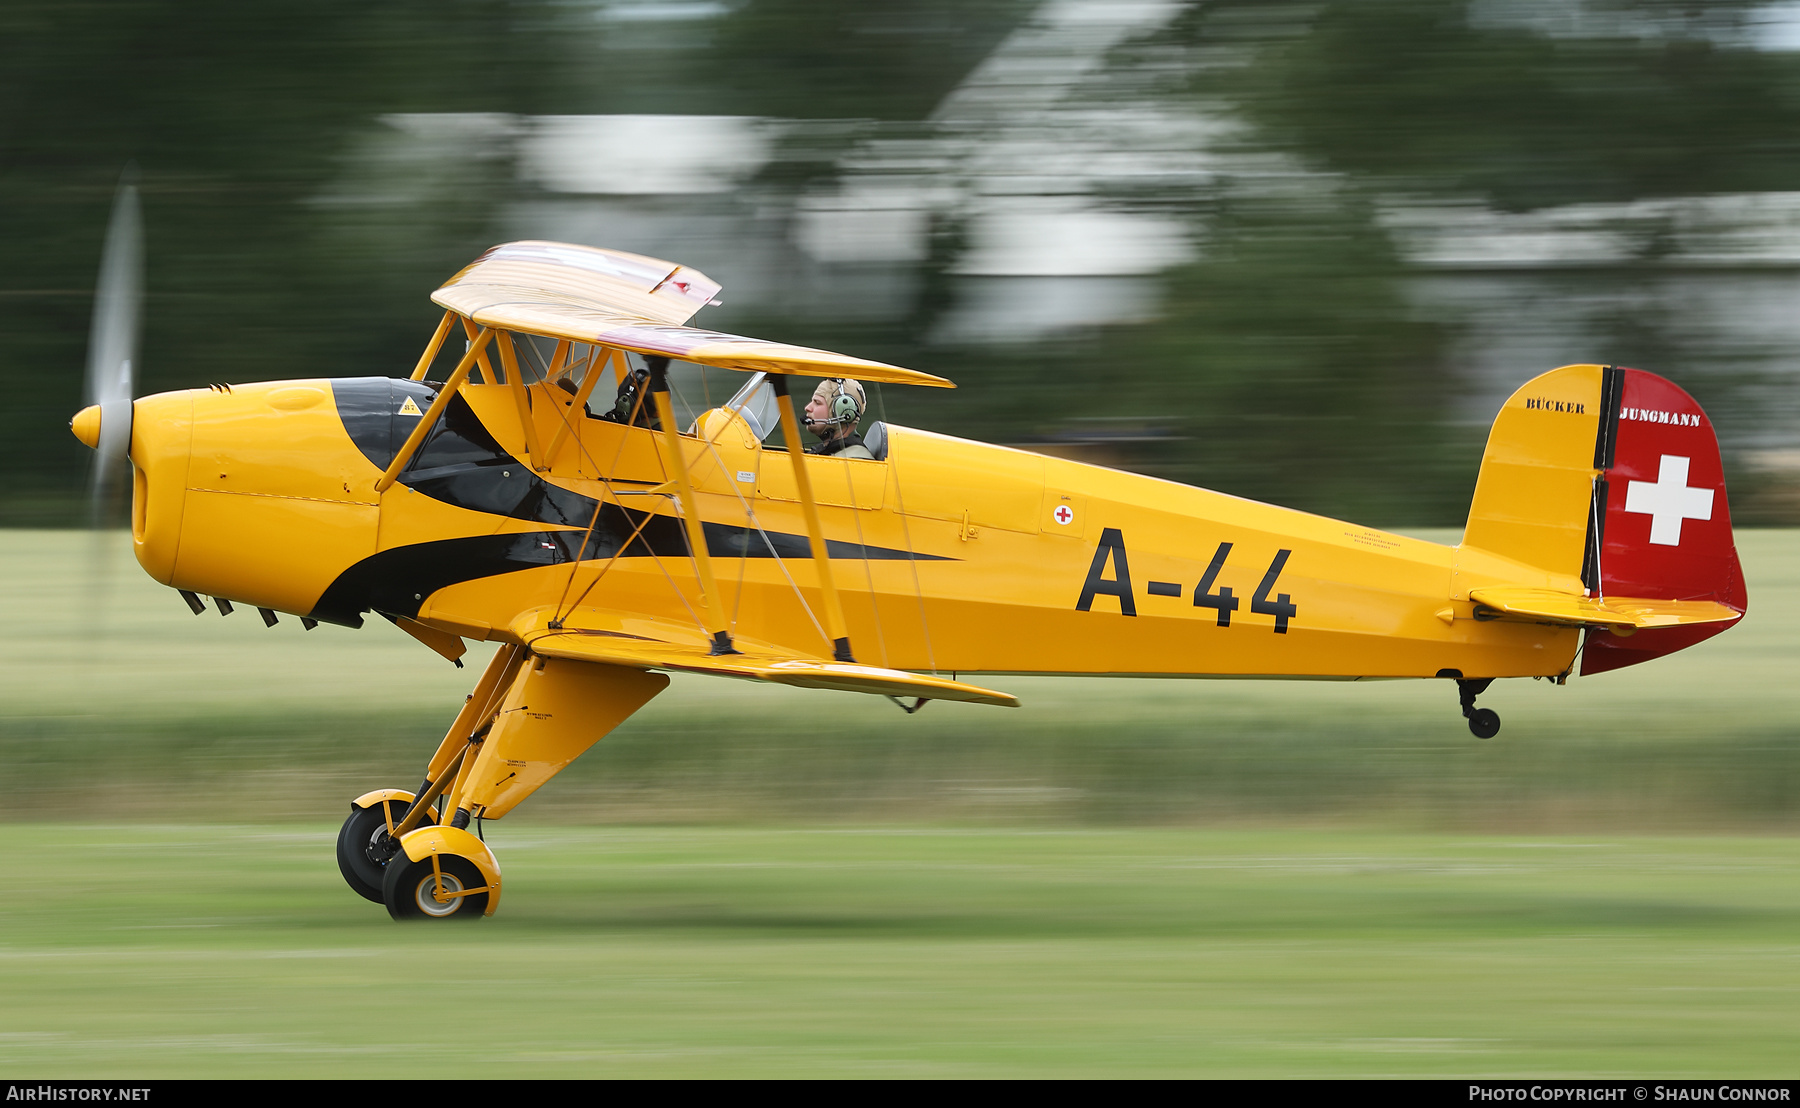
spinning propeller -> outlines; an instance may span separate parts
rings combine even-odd
[[[143,257],[142,230],[135,168],[128,168],[118,188],[104,245],[91,330],[84,408],[70,422],[76,437],[97,451],[90,487],[90,523],[100,528],[112,517],[119,492],[128,485],[127,459],[131,442],[134,382],[141,313]]]

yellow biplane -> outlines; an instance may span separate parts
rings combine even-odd
[[[1667,654],[1727,627],[1746,610],[1713,430],[1688,394],[1650,373],[1593,365],[1567,366],[1534,379],[1507,401],[1490,434],[1463,543],[1449,547],[1134,474],[863,420],[864,457],[807,455],[788,386],[792,376],[936,387],[952,383],[911,369],[687,326],[720,286],[686,266],[589,246],[517,241],[490,250],[435,291],[444,315],[410,376],[280,381],[130,397],[127,342],[97,321],[91,404],[72,420],[82,442],[131,459],[133,545],[140,565],[202,612],[202,599],[354,627],[374,611],[452,661],[471,639],[501,644],[412,789],[382,788],[356,798],[339,840],[339,863],[350,886],[398,918],[473,918],[496,910],[502,870],[469,822],[502,817],[668,685],[669,670],[906,698],[1017,706],[1015,697],[965,680],[971,674],[1454,679],[1470,729],[1487,738],[1499,719],[1474,699],[1496,677],[1567,678]],[[732,400],[679,427],[666,371],[671,359],[746,374]],[[461,346],[444,381],[426,374]]]

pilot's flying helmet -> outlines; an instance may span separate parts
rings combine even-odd
[[[860,382],[849,379],[826,379],[820,383],[814,395],[824,399],[828,415],[824,422],[833,427],[847,427],[856,425],[866,409],[866,394]]]

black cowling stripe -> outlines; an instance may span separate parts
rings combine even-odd
[[[361,560],[340,574],[325,591],[310,614],[311,618],[352,627],[361,627],[361,613],[370,609],[396,615],[417,616],[422,600],[440,589],[459,582],[558,563],[557,533],[538,533],[487,535],[433,541],[393,548]]]
[[[351,566],[328,587],[310,617],[358,628],[362,611],[371,610],[415,616],[423,598],[448,585],[514,571],[581,560],[658,556],[685,559],[689,554],[685,531],[678,518],[600,501],[546,481],[501,448],[462,397],[456,396],[400,478],[405,485],[444,503],[494,515],[578,529],[445,539],[384,550]],[[414,417],[393,415],[408,395],[423,412],[437,396],[431,384],[387,378],[333,379],[339,414],[353,442],[371,463],[384,470],[413,426]],[[812,549],[806,536],[714,522],[702,523],[709,555],[727,558],[810,558]],[[827,539],[828,557],[846,559],[935,561],[955,558]]]

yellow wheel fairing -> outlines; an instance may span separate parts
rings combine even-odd
[[[385,800],[397,800],[409,805],[416,799],[416,794],[406,790],[390,788],[371,791],[360,796],[352,801],[352,806],[359,808],[368,808]]]
[[[484,914],[491,915],[496,909],[501,895],[501,872],[496,858],[484,842],[466,830],[445,826],[415,828],[401,839],[401,854],[412,863],[428,862],[432,855],[466,859],[478,872],[482,883],[487,886],[487,904]]]

